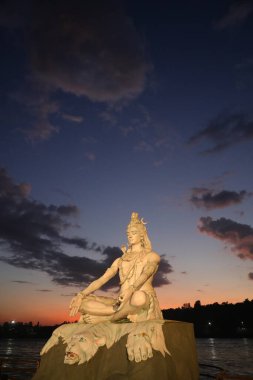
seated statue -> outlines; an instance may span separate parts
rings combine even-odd
[[[75,316],[79,311],[81,315],[79,322],[90,323],[98,323],[104,321],[116,322],[126,318],[132,322],[140,322],[155,319],[163,319],[156,294],[152,285],[153,278],[158,268],[160,260],[160,256],[152,250],[151,242],[148,237],[146,226],[142,219],[139,219],[138,213],[132,213],[130,222],[127,229],[128,247],[122,246],[121,248],[123,255],[119,258],[117,258],[101,277],[94,281],[86,288],[77,294],[72,300],[70,304],[70,316]],[[117,299],[93,295],[92,293],[99,289],[114,276],[119,272],[120,282],[120,291]]]

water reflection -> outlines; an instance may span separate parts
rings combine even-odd
[[[212,338],[207,339],[209,340],[209,343],[211,351],[211,359],[214,360],[218,357],[216,357],[215,342],[215,340],[216,339]]]
[[[249,349],[250,344],[249,343],[249,339],[245,338],[243,338],[243,342],[245,353],[245,355],[249,358],[250,355],[252,355],[252,351],[251,353]],[[252,356],[251,357],[252,359]]]
[[[223,339],[212,338],[208,339],[196,339],[199,362],[204,364],[215,365],[224,369],[229,372],[241,375],[253,375],[253,339],[241,338],[243,339]],[[47,340],[33,339],[2,339],[0,342],[0,357],[9,356],[20,358],[38,359],[40,350],[44,345]]]
[[[9,356],[13,354],[13,341],[12,339],[8,339],[6,345],[6,352],[5,354]]]
[[[244,338],[240,339],[225,339],[211,338],[209,339],[197,339],[197,346],[199,361],[200,363],[212,365],[220,367],[229,372],[234,373],[240,375],[253,375],[253,340]]]

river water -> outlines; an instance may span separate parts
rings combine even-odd
[[[240,339],[216,339],[211,338],[207,339],[196,339],[199,363],[218,366],[233,374],[248,375],[253,375],[253,339],[248,339],[244,338]],[[0,339],[0,358],[11,357],[16,359],[21,358],[28,359],[32,359],[35,361],[31,365],[36,365],[36,360],[39,359],[39,352],[47,340],[33,339]],[[19,379],[26,380],[30,379],[31,376],[20,374]]]

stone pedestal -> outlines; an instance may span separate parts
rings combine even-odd
[[[76,364],[72,365],[64,364],[64,358],[66,345],[61,342],[57,345],[53,347],[42,357],[40,366],[32,380],[109,380],[199,380],[198,364],[194,334],[193,329],[193,325],[189,323],[173,321],[164,321],[163,329],[166,345],[172,356],[166,355],[165,359],[160,352],[153,351],[153,358],[148,359],[139,363],[133,362],[129,362],[125,345],[128,337],[124,336],[108,350],[106,347],[101,347],[93,358],[89,362],[79,365]]]

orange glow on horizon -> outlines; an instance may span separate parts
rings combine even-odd
[[[79,317],[79,313],[74,317],[70,317],[68,314],[68,310],[49,311],[48,309],[42,309],[44,310],[28,311],[24,312],[20,311],[15,313],[4,312],[0,318],[0,324],[14,320],[17,322],[27,323],[32,322],[34,326],[39,322],[40,325],[49,326],[57,325],[61,324],[65,322],[69,322],[73,323],[78,321]],[[213,298],[211,299],[200,297],[188,300],[186,298],[184,302],[178,302],[178,300],[174,300],[174,302],[168,303],[168,296],[166,301],[160,299],[160,305],[161,309],[170,309],[181,308],[184,303],[190,303],[191,307],[193,307],[195,302],[200,299],[202,305],[213,304],[211,303],[217,302],[221,304],[223,302],[235,303],[240,302],[244,302],[245,298],[239,300],[234,298],[228,299],[222,298],[218,300]]]

